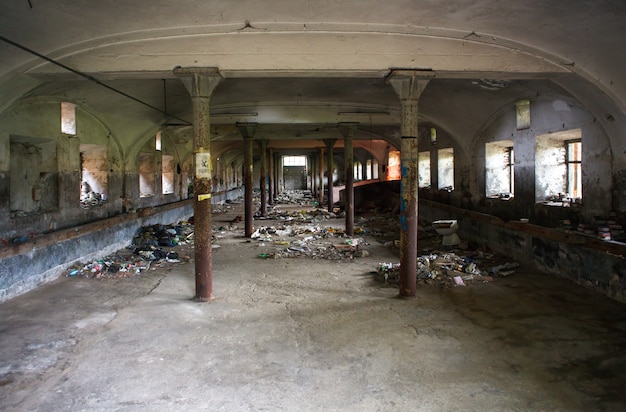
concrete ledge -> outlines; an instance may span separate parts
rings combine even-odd
[[[130,213],[51,233],[29,240],[20,244],[0,249],[0,303],[29,291],[40,285],[58,278],[66,268],[79,261],[99,259],[131,244],[133,238],[139,228],[146,225],[159,224],[170,224],[187,219],[193,215],[193,200],[186,200],[157,207],[142,209],[134,213]]]
[[[506,222],[497,217],[427,200],[420,200],[419,216],[432,220],[453,218],[459,220],[459,234],[462,239],[480,244],[488,244],[491,249],[542,271],[571,279],[582,285],[590,285],[613,299],[626,303],[626,245],[618,242],[609,242],[581,234],[571,233],[517,221]]]

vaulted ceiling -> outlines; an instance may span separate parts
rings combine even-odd
[[[212,124],[228,126],[240,121],[257,122],[269,139],[314,139],[329,136],[337,122],[359,122],[364,130],[388,138],[398,131],[399,101],[386,79],[393,68],[418,69],[432,78],[420,101],[420,120],[438,126],[463,143],[470,142],[495,113],[518,99],[544,94],[577,98],[609,128],[626,124],[626,25],[626,3],[621,0],[572,0],[567,2],[484,0],[367,0],[179,1],[151,0],[90,2],[75,0],[14,0],[0,4],[0,111],[24,97],[56,97],[84,104],[119,127],[118,135],[133,139],[124,129],[147,130],[152,125],[174,128],[191,121],[191,103],[185,88],[172,72],[175,67],[217,67],[224,79],[212,94]],[[220,135],[223,140],[237,137],[227,126]],[[619,136],[612,143],[620,147],[626,145]],[[110,89],[121,91],[137,99],[131,100]],[[107,88],[85,77],[106,84]]]

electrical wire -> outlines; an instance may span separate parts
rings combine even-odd
[[[131,95],[105,83],[90,75],[75,69],[24,46],[9,39],[1,35],[0,34],[0,39],[6,43],[36,56],[64,69],[82,77],[114,92],[132,100],[171,118],[184,122],[185,124],[192,125],[192,123],[175,115],[170,114],[159,108]]]

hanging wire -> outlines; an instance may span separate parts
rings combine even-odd
[[[90,75],[68,66],[33,50],[27,47],[13,41],[1,35],[0,34],[0,39],[6,43],[29,53],[47,61],[68,71],[78,75],[84,78],[123,96],[143,105],[164,115],[182,122],[188,125],[192,125],[192,123],[177,116],[171,114],[157,107],[152,105],[101,81]]]

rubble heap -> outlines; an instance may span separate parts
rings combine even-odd
[[[328,220],[337,216],[333,213],[322,209],[291,211],[280,210],[280,206],[276,206],[269,209],[267,218],[263,218],[258,215],[254,218],[261,219],[281,220],[287,224],[300,223],[319,223],[325,220]]]
[[[252,234],[251,238],[259,242],[259,246],[268,249],[257,256],[264,259],[297,258],[306,258],[349,261],[357,257],[364,257],[370,254],[362,248],[369,244],[362,238],[347,237],[343,230],[330,227],[323,227],[312,225],[308,226],[294,225],[295,226],[265,227],[260,227]]]
[[[285,190],[275,197],[275,202],[283,204],[288,204],[307,205],[312,206],[317,205],[317,201],[311,192],[307,190]]]
[[[477,252],[471,256],[460,256],[452,252],[435,252],[417,257],[417,284],[424,284],[444,288],[456,286],[466,286],[467,282],[488,282],[493,281],[495,277],[501,277],[508,276],[514,273],[519,264],[514,262],[495,264],[502,259],[494,255]],[[385,283],[397,284],[399,279],[400,263],[379,263],[376,273],[377,278]]]
[[[193,243],[193,225],[189,222],[179,222],[178,224],[169,226],[159,225],[146,226],[139,229],[130,246],[104,258],[85,263],[80,263],[72,266],[65,271],[65,276],[71,277],[78,276],[98,279],[111,278],[123,278],[137,275],[153,267],[169,263],[178,263],[182,261],[188,261],[189,257],[181,257],[178,252],[170,250],[174,247]],[[170,251],[162,249],[167,247]]]

